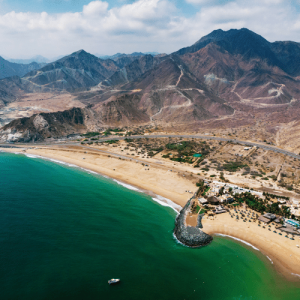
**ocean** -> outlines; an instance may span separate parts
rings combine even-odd
[[[300,299],[300,284],[289,282],[276,272],[270,260],[252,247],[225,236],[215,236],[213,241],[209,246],[198,249],[191,249],[178,243],[173,236],[174,220],[177,214],[173,208],[161,204],[134,188],[129,189],[113,180],[79,168],[23,155],[0,153],[0,300],[19,299],[25,300],[46,299],[66,300],[113,299],[131,300],[140,299],[187,299],[269,299]],[[106,282],[112,278],[121,278],[120,285],[111,286]]]

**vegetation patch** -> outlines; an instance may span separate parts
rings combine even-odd
[[[235,172],[241,169],[241,168],[245,168],[249,166],[248,165],[243,163],[243,162],[236,161],[234,162],[227,162],[227,163],[223,165],[224,170],[231,172]]]

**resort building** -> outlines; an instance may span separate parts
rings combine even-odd
[[[217,197],[213,196],[212,196],[207,199],[207,200],[209,204],[213,205],[217,205],[221,202],[220,201]]]
[[[266,224],[268,224],[276,219],[276,215],[269,213],[267,213],[263,215],[258,218],[258,220]]]
[[[219,205],[219,207],[218,205],[214,211],[216,214],[226,213],[227,211],[223,206]]]
[[[203,198],[198,198],[198,201],[203,205],[208,203],[207,199]]]
[[[267,218],[262,215],[262,216],[259,217],[258,220],[266,224],[268,224],[272,221],[271,220]]]
[[[284,204],[286,203],[286,200],[284,199],[277,199],[279,203]]]
[[[295,216],[299,217],[300,215],[300,210],[296,205],[296,207],[292,205],[290,207],[290,213]]]
[[[271,220],[272,221],[276,219],[276,215],[270,213],[266,213],[265,215],[264,213],[264,217],[265,217]]]

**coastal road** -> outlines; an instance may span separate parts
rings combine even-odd
[[[192,139],[190,138],[198,139],[215,140],[219,141],[230,142],[247,146],[255,146],[262,149],[279,153],[289,156],[296,159],[300,160],[300,156],[292,152],[276,147],[253,142],[245,141],[234,139],[219,137],[214,136],[198,135],[141,135],[137,136],[138,135],[134,136],[123,137],[117,136],[110,136],[103,138],[99,138],[98,141],[102,142],[110,140],[114,140],[137,139],[142,139],[149,138],[147,139],[160,138],[181,138]],[[70,142],[63,143],[29,143],[25,144],[15,143],[16,144],[4,143],[0,144],[0,147],[8,147],[21,146],[23,145],[28,147],[30,145],[38,146],[41,145],[80,145],[80,143]]]
[[[225,138],[212,136],[188,135],[142,135],[140,136],[118,137],[112,136],[114,137],[99,138],[99,141],[118,140],[132,139],[151,138],[189,138],[200,139],[215,140],[219,141],[230,142],[247,146],[255,146],[266,150],[275,152],[283,154],[291,157],[296,159],[300,159],[300,155],[298,155],[292,152],[278,148],[273,146],[265,145],[258,143],[251,142],[238,140],[234,139]]]

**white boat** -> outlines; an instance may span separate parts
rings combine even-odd
[[[120,282],[120,279],[112,279],[107,282],[111,285],[112,284],[116,284]]]

